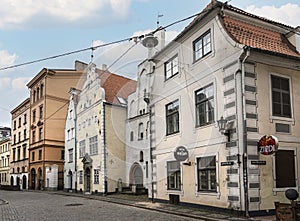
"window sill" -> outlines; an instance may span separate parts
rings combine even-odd
[[[293,118],[282,117],[274,116],[270,116],[270,122],[273,123],[274,121],[279,122],[289,122],[293,124],[294,126],[295,122],[295,119]]]
[[[168,194],[172,194],[183,195],[184,194],[183,190],[169,189],[167,189],[166,193]]]
[[[201,192],[197,191],[195,195],[196,195],[196,197],[207,195],[208,196],[214,196],[218,198],[220,198],[220,193],[218,192],[204,192],[206,191]]]
[[[273,188],[273,194],[274,196],[278,193],[276,192],[284,192],[289,189],[294,189],[298,191],[298,187],[286,187],[284,188]]]

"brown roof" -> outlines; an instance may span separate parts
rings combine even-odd
[[[128,96],[132,93],[135,92],[136,88],[137,82],[128,78],[111,73],[107,71],[104,71],[97,69],[97,71],[99,74],[101,81],[101,87],[103,87],[105,91],[105,98],[107,102],[115,104],[121,104],[117,97],[120,97],[127,100]]]
[[[300,57],[299,53],[297,53],[295,49],[291,47],[290,43],[288,41],[284,35],[276,31],[271,30],[256,26],[253,24],[248,23],[228,17],[223,17],[224,25],[227,31],[232,38],[239,43],[250,47],[272,52],[293,56]]]

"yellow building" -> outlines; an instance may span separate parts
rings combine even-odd
[[[0,184],[1,188],[4,188],[9,186],[10,184],[10,153],[11,143],[11,139],[10,137],[6,137],[0,141]]]
[[[63,189],[63,176],[64,154],[64,146],[65,132],[64,130],[67,111],[69,101],[68,97],[70,88],[79,86],[84,76],[82,71],[70,70],[60,70],[43,68],[27,85],[30,90],[30,133],[29,156],[29,189]]]
[[[29,132],[30,128],[29,124],[30,112],[30,99],[28,98],[19,105],[11,111],[12,119],[12,141],[10,157],[10,169],[11,167],[10,173],[11,185],[15,186],[18,189],[28,189],[28,170],[29,164],[28,159],[29,155],[28,151],[29,145]]]

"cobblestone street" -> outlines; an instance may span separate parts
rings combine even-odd
[[[169,214],[163,213],[122,205],[96,200],[79,197],[68,196],[56,194],[50,194],[46,192],[32,192],[0,191],[0,209],[1,213],[0,220],[3,221],[14,220],[27,221],[50,220],[56,221],[65,220],[105,220],[109,221],[124,220],[135,220],[139,221],[156,220],[160,221],[175,220],[195,220],[197,219],[186,218]]]

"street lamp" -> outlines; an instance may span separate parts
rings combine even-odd
[[[231,130],[227,129],[227,121],[228,123],[227,119],[225,119],[222,115],[220,119],[220,120],[217,121],[219,129],[219,132],[227,137],[227,141],[230,142],[230,131]]]

